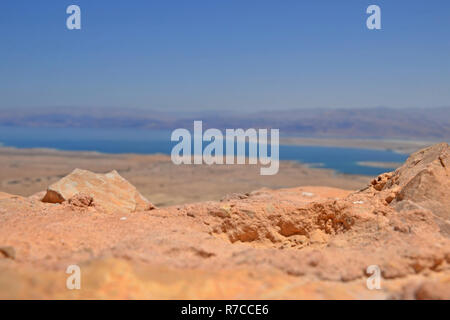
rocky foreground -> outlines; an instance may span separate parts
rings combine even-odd
[[[189,298],[248,299],[450,299],[450,147],[443,143],[414,153],[396,172],[386,173],[371,181],[365,189],[355,192],[326,187],[302,187],[276,190],[262,189],[249,193],[228,195],[221,200],[158,209],[116,172],[101,175],[79,169],[50,186],[47,191],[31,197],[22,197],[0,192],[0,298],[85,298],[180,299]],[[75,264],[81,268],[81,290],[68,290],[66,268]],[[368,266],[377,266],[381,271],[380,290],[367,288]]]

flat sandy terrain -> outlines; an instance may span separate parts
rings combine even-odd
[[[140,192],[157,206],[164,206],[210,200],[220,200],[223,196],[233,193],[244,193],[263,188],[277,189],[282,188],[304,186],[327,186],[350,190],[357,190],[367,185],[370,178],[362,176],[337,174],[330,170],[308,168],[298,163],[290,162],[281,162],[278,174],[273,176],[260,176],[258,165],[219,165],[207,166],[183,165],[177,166],[172,163],[169,156],[163,155],[103,154],[92,152],[73,152],[39,149],[28,149],[0,148],[0,191],[25,196],[29,196],[35,193],[46,190],[49,185],[59,180],[76,168],[84,169],[99,173],[104,173],[115,169],[136,187]]]
[[[395,162],[383,162],[365,161],[361,161],[356,163],[358,164],[358,165],[370,167],[381,168],[395,168],[395,169],[401,166],[402,164],[403,163]]]
[[[426,147],[433,145],[436,142],[430,141],[400,140],[389,139],[346,139],[340,138],[336,139],[328,138],[315,138],[293,137],[285,137],[280,139],[280,143],[286,145],[311,146],[343,147],[372,149],[379,150],[391,150],[399,153],[410,154]]]

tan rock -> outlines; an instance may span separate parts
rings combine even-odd
[[[385,200],[388,204],[392,202],[395,198],[396,194],[394,193],[390,193],[385,199]]]
[[[419,287],[415,293],[415,298],[421,300],[450,300],[450,287],[449,283],[441,283],[428,281],[424,283]]]
[[[84,193],[78,193],[68,200],[69,204],[70,204],[77,207],[86,207],[95,206],[93,197]]]
[[[329,236],[319,229],[315,229],[310,235],[310,239],[311,243],[318,243],[316,244],[326,243],[329,237]]]
[[[450,146],[446,143],[440,143],[412,154],[407,160],[405,164],[396,170],[389,181],[386,182],[384,189],[394,189],[399,190],[391,204],[396,205],[400,202],[409,200],[432,212],[439,217],[446,220],[450,220]]]
[[[422,282],[411,282],[405,285],[402,292],[398,298],[401,299],[405,299],[409,300],[413,299],[422,300],[450,300],[450,278],[446,277],[441,278],[443,279],[433,280],[426,280]]]
[[[385,186],[392,176],[392,172],[388,172],[390,173],[384,173],[378,176],[376,179],[372,180],[371,184],[372,184],[374,189],[378,191],[381,191]]]
[[[86,170],[76,169],[71,173],[49,187],[42,201],[52,203],[61,203],[70,199],[74,204],[84,206],[90,206],[92,202],[98,207],[108,212],[132,212],[153,209],[153,205],[139,193],[135,187],[122,177],[115,170],[105,174],[97,174]]]

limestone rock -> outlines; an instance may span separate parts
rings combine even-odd
[[[86,207],[95,206],[93,197],[84,193],[78,193],[72,197],[68,200],[69,204],[70,204],[76,207]]]
[[[390,179],[386,183],[383,189],[395,190],[396,198],[390,203],[396,207],[402,201],[410,201],[422,207],[431,211],[439,217],[445,220],[450,220],[450,146],[446,143],[440,143],[412,154],[408,159],[405,164],[396,170]]]
[[[139,193],[135,187],[122,177],[115,170],[105,174],[98,174],[86,170],[76,169],[71,173],[49,187],[42,201],[50,203],[60,203],[68,201],[85,206],[91,205],[91,203],[107,212],[132,212],[152,209],[153,205]]]

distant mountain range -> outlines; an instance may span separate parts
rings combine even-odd
[[[151,110],[138,109],[96,108],[98,109],[78,108],[9,109],[0,109],[0,126],[53,127],[119,128],[130,128],[172,130],[176,128],[183,128],[192,129],[193,120],[202,120],[205,128],[279,128],[282,135],[302,136],[306,137],[353,138],[446,139],[450,139],[450,107],[428,108],[413,108],[407,109],[380,107],[376,108],[346,109],[307,109],[245,113],[217,112],[163,112]]]

